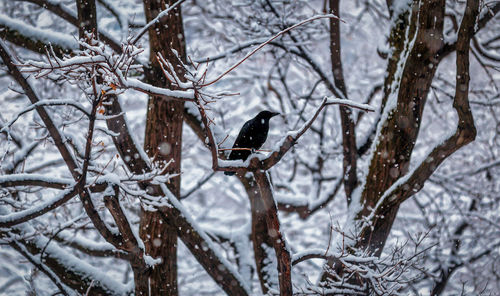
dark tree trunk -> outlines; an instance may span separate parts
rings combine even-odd
[[[145,149],[147,154],[154,159],[156,165],[162,167],[167,161],[174,160],[164,172],[168,174],[180,174],[181,164],[182,134],[184,103],[159,97],[149,97],[148,106],[145,137]],[[150,295],[177,295],[177,230],[173,226],[163,222],[159,213],[146,211],[142,211],[140,225],[140,235],[144,242],[148,254],[154,258],[161,257],[162,263],[154,267],[149,277],[150,285]],[[170,49],[176,49],[181,59],[185,59],[185,53],[184,36],[181,11],[179,6],[149,29],[150,55],[150,70],[146,74],[147,83],[157,86],[173,88],[165,78],[156,59],[156,54],[159,53],[175,66],[180,64]],[[176,1],[144,0],[144,8],[147,22],[155,18],[162,10],[166,9],[165,4],[172,5]],[[180,175],[171,179],[167,186],[175,196],[180,197]],[[182,67],[177,67],[178,73],[182,77]],[[165,209],[167,216],[169,210]]]
[[[244,186],[250,201],[251,213],[251,222],[252,226],[251,231],[251,238],[253,246],[256,269],[260,284],[261,284],[262,294],[267,294],[269,289],[273,284],[272,279],[266,271],[267,270],[266,265],[273,261],[269,259],[266,249],[271,250],[273,247],[273,242],[268,232],[269,228],[266,219],[266,210],[261,197],[259,188],[253,177],[238,176]],[[277,284],[274,288],[278,289]]]
[[[97,26],[96,5],[95,0],[77,0],[78,24],[79,22],[79,38],[81,39],[87,37],[84,35],[93,32],[97,32]]]
[[[343,140],[343,159],[344,189],[348,202],[350,203],[352,191],[353,191],[357,184],[357,153],[356,140],[355,125],[351,108],[344,106],[339,106]],[[330,53],[332,69],[335,85],[347,99],[347,89],[345,85],[341,57],[340,23],[338,19],[330,18]],[[339,16],[339,4],[340,0],[329,0],[330,9],[330,13]]]
[[[293,295],[293,289],[291,277],[291,256],[286,245],[286,240],[281,228],[278,216],[278,210],[273,195],[267,171],[255,171],[253,174],[260,192],[261,205],[265,216],[267,227],[266,236],[268,236],[272,243],[276,256],[280,295],[284,296]],[[262,222],[258,221],[261,226],[263,226]],[[258,231],[261,229],[253,229],[252,230]]]
[[[416,1],[411,17],[406,12],[405,16],[411,18],[410,26],[418,26],[417,32],[412,28],[396,26],[393,30],[397,30],[401,33],[406,30],[413,31],[417,35],[413,44],[410,43],[411,35],[404,34],[408,39],[400,38],[400,34],[390,34],[393,39],[390,43],[400,43],[398,48],[413,46],[412,48],[404,49],[400,56],[396,57],[400,66],[404,66],[401,77],[394,76],[393,79],[399,82],[398,89],[385,91],[384,108],[392,108],[379,134],[388,136],[379,137],[377,146],[373,154],[364,190],[361,198],[365,209],[359,213],[359,218],[368,216],[386,190],[400,178],[408,173],[412,152],[417,139],[422,116],[428,92],[440,59],[438,54],[443,45],[442,36],[445,0],[428,0],[423,2],[420,8]],[[385,209],[384,217],[375,221],[374,227],[361,234],[357,246],[363,248],[368,248],[374,255],[380,255],[397,213],[399,204],[395,204],[392,209]],[[388,100],[396,100],[396,106],[388,106]],[[394,65],[389,63],[389,74]],[[406,58],[404,50],[410,50]],[[386,88],[390,86],[387,82]]]
[[[358,250],[362,250],[374,256],[380,256],[389,235],[401,203],[421,189],[424,183],[445,158],[475,138],[475,128],[468,102],[467,91],[462,90],[468,88],[468,44],[472,35],[477,9],[477,0],[468,0],[468,5],[459,34],[457,45],[467,49],[460,53],[457,48],[457,86],[453,105],[459,117],[459,122],[455,133],[433,149],[425,160],[410,172],[409,167],[414,147],[418,137],[422,117],[428,93],[437,68],[442,59],[443,47],[443,29],[445,6],[445,0],[413,1],[412,6],[397,15],[388,40],[391,47],[391,54],[389,58],[382,102],[383,121],[379,123],[377,137],[365,183],[358,203],[362,206],[354,220],[359,234],[353,247]],[[328,262],[340,276],[343,272],[342,266],[332,266],[333,262]],[[353,284],[363,284],[363,279],[354,279]],[[400,180],[398,186],[390,187]],[[323,280],[327,279],[329,275],[323,275]],[[402,177],[407,178],[401,182]]]

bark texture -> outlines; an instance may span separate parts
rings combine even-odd
[[[397,48],[404,48],[397,58],[396,65],[389,63],[388,73],[394,73],[391,84],[386,83],[386,87],[390,87],[395,82],[400,84],[394,89],[386,89],[384,99],[385,105],[384,111],[388,116],[386,121],[382,123],[377,145],[372,157],[366,182],[361,199],[365,209],[358,214],[359,218],[368,216],[386,190],[400,178],[408,173],[412,152],[417,139],[427,95],[439,61],[439,52],[443,45],[444,0],[416,2],[400,17],[412,19],[409,27],[396,26],[392,29],[400,32],[390,35],[398,39],[391,42],[399,43]],[[362,234],[357,245],[362,248],[369,248],[370,252],[380,256],[398,210],[399,204],[395,204],[393,207],[386,209],[384,218],[376,220],[373,229]],[[401,78],[397,76],[397,67],[403,67]],[[402,30],[408,30],[408,34],[401,35]],[[411,32],[415,32],[413,43]],[[409,36],[403,39],[399,36]],[[411,26],[417,26],[416,30]]]
[[[443,41],[443,29],[445,10],[445,0],[416,0],[404,10],[399,11],[399,15],[392,16],[395,20],[388,41],[391,47],[391,56],[389,57],[382,101],[382,120],[378,123],[377,132],[367,176],[359,201],[362,207],[357,213],[354,221],[358,235],[352,249],[362,250],[371,255],[380,256],[389,235],[401,203],[419,191],[425,182],[445,159],[459,149],[474,140],[476,132],[468,100],[469,70],[469,44],[474,32],[474,28],[478,10],[478,0],[467,0],[467,6],[460,28],[456,45],[457,53],[457,72],[456,87],[453,107],[456,111],[459,119],[455,133],[433,148],[426,158],[411,171],[409,167],[414,147],[418,137],[426,99],[437,68],[447,50]],[[340,277],[343,273],[342,265],[335,266],[332,260],[329,264]],[[363,279],[353,279],[350,284],[363,285]],[[325,274],[322,279],[333,278]]]
[[[348,202],[350,203],[352,191],[353,191],[357,184],[357,153],[356,140],[355,125],[351,108],[344,106],[339,106],[342,131],[343,161],[344,189]],[[343,95],[347,99],[347,89],[345,84],[342,65],[341,52],[340,27],[339,19],[335,18],[330,18],[330,53],[332,69],[335,85]],[[329,0],[330,9],[330,13],[339,16],[339,4],[340,0]]]
[[[290,253],[286,244],[286,240],[280,227],[277,207],[274,200],[270,182],[266,171],[255,171],[254,174],[255,180],[260,190],[260,195],[267,225],[267,233],[271,240],[276,256],[280,295],[285,296],[292,295],[293,291],[291,276],[291,258]]]
[[[272,261],[268,258],[268,253],[265,251],[273,248],[273,244],[271,236],[267,233],[269,228],[266,219],[266,209],[260,194],[259,188],[253,177],[239,176],[239,179],[244,186],[250,201],[251,215],[252,222],[251,237],[253,246],[256,269],[259,280],[261,286],[262,294],[267,294],[270,287],[277,288],[273,286],[271,275],[268,274],[266,266]]]
[[[167,186],[176,197],[180,198],[180,176],[181,162],[183,117],[184,103],[159,97],[149,97],[144,146],[147,154],[154,159],[154,163],[161,168],[167,161],[173,161],[163,172],[167,174],[180,174],[171,179]],[[177,280],[177,231],[172,225],[164,222],[158,212],[141,211],[140,235],[145,244],[146,252],[154,258],[161,257],[162,263],[154,267],[149,277],[150,285],[150,295],[178,295]],[[185,60],[185,49],[182,16],[179,6],[149,29],[150,55],[150,70],[146,74],[147,83],[157,86],[173,88],[163,75],[161,68],[156,59],[157,52],[174,65],[179,65],[177,58],[170,49],[176,50],[180,58]],[[166,5],[172,5],[176,1],[144,0],[144,10],[148,22],[155,18],[162,10],[167,9]],[[179,77],[183,77],[183,69],[177,68]],[[169,216],[169,210],[165,209],[166,215]],[[160,192],[151,192],[156,195]]]

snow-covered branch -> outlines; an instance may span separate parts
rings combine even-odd
[[[3,14],[0,17],[0,28],[7,30],[7,34],[17,35],[17,37],[13,36],[12,38],[19,38],[26,39],[28,44],[32,44],[33,47],[36,46],[33,41],[38,41],[44,44],[50,44],[59,50],[65,51],[66,50],[72,50],[78,48],[78,41],[73,37],[71,35],[53,31],[49,29],[40,29],[27,24],[25,22],[11,18]],[[33,50],[40,50],[36,48],[33,48]]]
[[[45,214],[53,210],[61,205],[65,203],[79,193],[75,187],[71,187],[64,190],[58,194],[52,197],[45,200],[45,201],[26,210],[5,215],[0,215],[0,228],[4,228],[11,227],[18,224],[23,223],[30,220]]]
[[[80,84],[85,81],[92,67],[96,67],[96,71],[104,82],[100,89],[107,94],[116,94],[121,90],[133,89],[150,95],[185,101],[194,101],[194,91],[190,89],[175,90],[154,86],[143,82],[138,79],[129,76],[129,71],[141,71],[143,66],[135,63],[138,55],[142,53],[143,49],[135,47],[132,43],[122,44],[121,52],[117,53],[109,49],[106,45],[95,40],[90,40],[89,43],[85,42],[78,43],[86,49],[77,52],[79,55],[71,57],[58,57],[53,50],[47,51],[47,61],[28,61],[21,65],[23,72],[30,73],[36,73],[35,78],[40,78],[50,74],[76,84]]]
[[[371,219],[376,215],[378,215],[383,208],[389,208],[395,204],[399,204],[421,190],[425,182],[445,159],[461,148],[474,140],[477,133],[469,103],[469,55],[470,41],[474,34],[473,26],[478,12],[477,2],[476,6],[466,10],[465,14],[460,27],[457,44],[457,55],[456,59],[457,73],[453,106],[457,113],[458,119],[456,130],[436,145],[423,161],[407,174],[398,180],[389,188],[385,192],[378,202],[370,218]],[[473,4],[468,3],[468,7]]]
[[[210,127],[209,121],[203,108],[200,108],[201,104],[198,105],[202,118],[204,124],[207,131],[207,135],[212,155],[212,161],[213,169],[217,171],[236,171],[244,169],[247,171],[268,170],[279,162],[283,157],[298,140],[312,125],[324,107],[331,105],[340,105],[368,112],[372,112],[375,110],[372,106],[345,100],[325,97],[321,103],[316,109],[312,116],[297,130],[288,132],[286,136],[282,138],[268,156],[262,157],[258,155],[249,157],[242,166],[233,165],[237,161],[230,161],[220,160],[217,158],[218,150],[213,134]]]
[[[155,24],[160,21],[160,19],[166,16],[174,9],[185,1],[186,0],[179,0],[161,12],[153,19],[149,22],[142,28],[141,29],[131,41],[131,44],[136,44],[139,39],[149,30],[149,28]]]

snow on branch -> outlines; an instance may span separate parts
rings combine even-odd
[[[96,73],[103,81],[100,91],[109,94],[117,94],[128,89],[133,89],[153,96],[166,97],[170,99],[176,99],[184,101],[194,101],[194,91],[185,87],[181,90],[172,90],[167,88],[157,87],[143,82],[138,79],[129,76],[129,72],[141,72],[143,69],[142,65],[136,64],[137,57],[145,50],[135,46],[131,43],[122,44],[122,51],[118,54],[106,45],[92,38],[94,37],[89,35],[89,40],[85,42],[81,41],[78,43],[85,49],[80,51],[75,51],[78,55],[70,57],[66,55],[60,59],[52,49],[46,51],[46,61],[28,61],[21,65],[23,73],[34,73],[36,78],[44,77],[50,74],[58,77],[74,84],[81,84],[88,81],[88,76],[92,68],[95,68]],[[89,88],[85,84],[83,88]]]
[[[50,243],[51,239],[42,234],[34,235],[30,235],[28,240],[22,237],[27,234],[38,233],[30,224],[21,224],[12,228],[12,231],[5,233],[6,238],[8,239],[11,246],[18,250],[32,263],[38,267],[51,278],[53,282],[62,286],[67,295],[75,295],[77,290],[78,291],[92,285],[92,292],[98,294],[107,295],[112,292],[118,295],[130,295],[131,286],[123,284],[107,274],[103,270],[93,266],[85,260],[81,259],[67,251],[56,243]]]
[[[8,175],[0,176],[0,185],[2,188],[20,186],[39,186],[47,188],[64,189],[74,184],[74,180],[72,179],[59,178],[38,174],[26,174],[23,173],[19,174],[12,174]]]
[[[75,187],[71,187],[50,198],[47,199],[39,204],[32,207],[28,209],[6,215],[0,215],[0,228],[12,227],[13,226],[30,220],[49,212],[70,200],[72,198],[78,193]]]
[[[12,31],[18,32],[22,36],[31,40],[36,40],[46,44],[51,44],[55,46],[66,50],[78,48],[78,43],[76,39],[71,35],[65,34],[58,32],[52,31],[46,28],[42,30],[27,24],[24,22],[19,20],[13,19],[1,13],[0,18],[0,28],[5,27]]]
[[[372,112],[376,110],[373,107],[367,104],[363,104],[340,99],[325,97],[312,116],[297,130],[288,132],[286,136],[279,141],[277,146],[271,152],[268,156],[264,157],[257,155],[246,160],[242,166],[236,165],[239,161],[227,161],[218,159],[218,146],[216,145],[214,137],[210,127],[209,120],[203,107],[199,101],[198,106],[202,116],[202,120],[207,130],[207,134],[212,154],[212,166],[215,171],[235,171],[244,169],[247,171],[268,170],[280,161],[283,157],[298,140],[312,125],[324,107],[331,105],[340,105],[356,109],[367,112]]]
[[[320,15],[309,18],[302,21],[283,30],[279,32],[258,46],[250,52],[228,69],[217,77],[209,82],[202,85],[203,86],[207,86],[215,83],[219,81],[223,77],[236,68],[265,46],[277,38],[290,31],[296,28],[305,24],[319,19],[328,18],[333,18],[342,20],[336,16],[332,14],[327,14],[325,15]]]
[[[454,101],[453,106],[458,116],[458,122],[454,133],[450,134],[434,147],[430,153],[413,169],[407,174],[399,179],[390,187],[385,191],[366,221],[373,221],[379,215],[383,215],[383,211],[401,203],[422,189],[425,182],[434,172],[443,161],[462,147],[468,144],[474,140],[477,133],[469,103],[469,56],[470,42],[474,34],[474,26],[478,10],[478,1],[469,1],[467,3],[467,8],[458,33],[456,63],[457,70]],[[369,227],[369,223],[365,223],[365,227]]]
[[[131,41],[131,44],[135,45],[140,38],[146,33],[148,29],[156,23],[160,21],[160,19],[166,16],[174,9],[186,0],[178,0],[178,1],[173,4],[173,5],[168,7],[157,15],[157,16],[144,26]]]

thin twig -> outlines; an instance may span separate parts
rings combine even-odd
[[[202,87],[208,86],[217,82],[226,75],[232,71],[262,48],[277,38],[291,30],[292,30],[309,22],[324,18],[334,18],[344,21],[332,14],[328,14],[326,15],[321,15],[309,18],[300,22],[281,31],[266,41],[262,43],[254,49],[243,58],[213,80],[207,83],[200,85]]]
[[[137,35],[131,40],[131,44],[136,44],[139,39],[146,33],[148,29],[161,19],[163,17],[167,15],[172,10],[178,6],[183,2],[186,0],[179,0],[171,6],[159,13],[155,18],[145,25]]]

